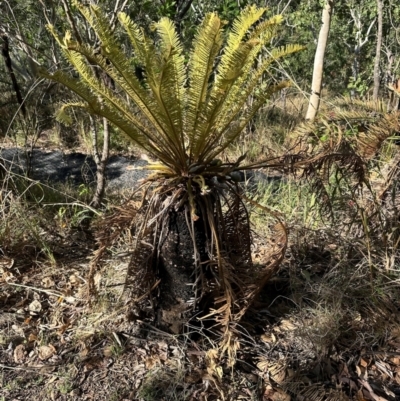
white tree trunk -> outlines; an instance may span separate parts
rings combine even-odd
[[[378,18],[378,29],[377,36],[376,53],[374,65],[374,79],[373,98],[374,102],[378,100],[380,84],[380,60],[382,43],[383,27],[383,0],[377,0]]]
[[[314,120],[320,105],[321,91],[322,86],[323,70],[324,59],[330,27],[334,3],[334,0],[326,0],[326,1],[322,16],[322,24],[318,40],[317,48],[314,61],[314,65],[310,100],[309,101],[309,105],[306,116],[306,120]]]

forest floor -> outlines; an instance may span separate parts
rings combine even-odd
[[[255,307],[241,323],[235,365],[218,352],[219,333],[198,325],[190,325],[182,335],[175,335],[161,331],[149,323],[129,314],[129,293],[124,285],[131,243],[128,238],[110,249],[106,260],[95,275],[97,298],[89,304],[87,294],[87,276],[96,246],[95,228],[81,223],[86,218],[83,210],[60,198],[57,191],[67,191],[63,177],[69,177],[68,186],[90,185],[93,178],[93,164],[84,154],[73,155],[35,150],[33,154],[32,178],[43,181],[49,177],[56,182],[54,193],[38,191],[32,181],[26,190],[33,192],[31,197],[16,196],[4,184],[0,191],[1,231],[9,230],[0,247],[0,401],[33,400],[148,400],[245,400],[278,401],[400,400],[400,295],[397,271],[397,248],[391,251],[369,248],[360,240],[346,237],[340,225],[317,224],[295,214],[296,208],[291,206],[288,221],[291,234],[286,258],[278,274],[266,286]],[[111,183],[107,195],[109,199],[128,199],[130,185],[142,177],[143,171],[128,168],[135,159],[111,158],[108,176]],[[264,252],[264,238],[269,229],[255,217],[253,256],[256,262]],[[297,186],[286,182],[271,191],[269,201],[278,205]],[[8,149],[6,160],[17,159],[19,165],[26,166],[23,156],[17,156],[16,150]]]

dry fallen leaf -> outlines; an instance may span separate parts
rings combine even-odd
[[[73,285],[74,285],[78,284],[80,280],[78,278],[76,275],[72,274],[69,278],[70,283]]]
[[[362,366],[358,366],[357,364],[356,368],[356,372],[359,377],[365,380],[367,380],[368,376],[368,373],[366,368]]]
[[[376,360],[375,365],[383,374],[389,376],[387,377],[393,378],[393,374],[391,370],[390,365],[382,361],[377,361]]]
[[[19,363],[17,364],[23,363],[26,357],[27,353],[24,345],[22,344],[19,345],[15,347],[14,354],[13,353],[15,363]]]
[[[0,281],[9,282],[13,281],[15,278],[15,277],[11,272],[5,271],[3,273]]]
[[[7,269],[11,269],[13,267],[14,263],[14,259],[4,256],[0,256],[0,274],[5,272]]]
[[[264,357],[260,357],[259,360],[256,365],[259,370],[263,372],[266,372],[268,368],[269,364],[268,360]]]
[[[46,277],[42,279],[42,284],[44,288],[50,288],[55,286],[55,282],[49,277]]]
[[[57,334],[61,335],[65,333],[64,332],[72,325],[70,324],[72,323],[68,322],[64,324],[57,330]]]
[[[54,346],[50,344],[51,345],[44,345],[39,347],[38,351],[38,355],[41,360],[46,360],[48,359],[56,353],[56,350]]]
[[[97,272],[94,276],[94,282],[96,289],[100,289],[101,280],[102,278],[102,274],[99,272]]]
[[[279,326],[281,330],[286,331],[292,331],[297,327],[288,319],[282,319]]]
[[[279,384],[283,382],[285,380],[286,376],[286,368],[280,363],[276,363],[278,364],[270,364],[268,368],[269,373],[273,380]]]
[[[41,304],[38,300],[34,300],[29,304],[28,308],[31,314],[35,314],[39,313],[42,309],[42,305]]]
[[[151,369],[152,368],[159,363],[159,359],[154,357],[151,357],[151,356],[147,358],[145,362],[145,365],[147,369]]]
[[[158,355],[161,361],[166,362],[168,358],[168,346],[166,342],[160,342],[156,345],[158,345]]]
[[[265,333],[260,336],[260,338],[261,340],[266,343],[276,343],[276,336],[272,333],[266,334],[268,333]]]
[[[263,396],[263,401],[291,401],[291,396],[286,393],[281,389],[277,388],[273,388],[269,385],[267,387]]]

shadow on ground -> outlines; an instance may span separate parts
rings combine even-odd
[[[33,180],[50,183],[70,183],[75,185],[84,184],[89,185],[95,183],[96,179],[96,164],[91,156],[81,153],[71,153],[67,154],[59,151],[53,151],[49,152],[39,149],[33,149],[30,153],[17,148],[8,148],[0,151],[0,163],[3,163],[6,168],[14,173],[27,176]],[[137,181],[147,176],[146,171],[133,169],[136,167],[142,167],[148,164],[145,160],[115,155],[109,158],[106,170],[106,178],[109,189],[119,189],[133,187]]]

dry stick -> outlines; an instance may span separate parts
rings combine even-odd
[[[94,120],[90,116],[90,121],[92,134],[93,146],[93,155],[97,168],[96,174],[97,180],[96,190],[92,200],[91,205],[95,208],[101,207],[101,202],[104,195],[105,189],[105,170],[109,155],[110,136],[108,120],[103,116],[103,148],[101,158],[98,151],[97,131]]]
[[[39,371],[41,375],[48,375],[48,376],[52,375],[52,373],[43,371],[43,368],[54,367],[58,366],[60,364],[55,364],[39,366],[19,367],[10,366],[2,364],[0,364],[0,368],[5,369],[19,371],[25,371],[30,372]]]
[[[36,287],[30,286],[14,283],[9,282],[5,284],[8,285],[23,288],[30,289],[34,291],[45,293],[45,294],[54,296],[59,297],[65,297],[63,296],[65,295],[60,292],[55,292]]]

